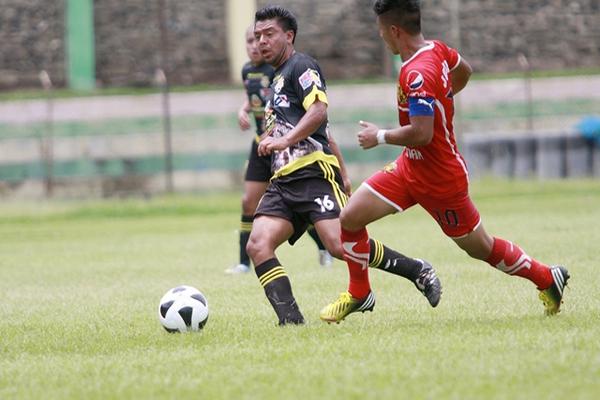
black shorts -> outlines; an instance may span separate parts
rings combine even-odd
[[[341,210],[348,200],[342,189],[343,185],[339,172],[336,168],[332,168],[335,172],[335,176],[330,179],[318,177],[295,180],[290,182],[280,183],[277,178],[269,185],[256,210],[255,216],[264,215],[280,217],[292,222],[294,233],[288,240],[292,245],[301,237],[309,225],[321,220],[339,218]]]
[[[248,160],[246,167],[245,177],[245,181],[268,182],[272,176],[271,169],[271,156],[259,156],[257,152],[258,144],[256,140],[253,140]]]

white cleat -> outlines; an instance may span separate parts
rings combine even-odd
[[[331,254],[326,250],[319,250],[319,264],[323,267],[331,267],[333,263],[333,258]]]
[[[238,264],[236,265],[226,269],[224,273],[231,275],[235,275],[244,274],[250,272],[251,268],[247,265],[243,264]]]

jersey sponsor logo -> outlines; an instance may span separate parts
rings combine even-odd
[[[273,88],[275,92],[275,93],[279,93],[282,89],[284,85],[284,77],[281,75],[277,75],[273,80]]]
[[[422,154],[419,150],[415,149],[407,148],[405,150],[405,154],[408,159],[415,160],[423,160],[424,158]]]
[[[423,90],[423,91],[410,92],[409,97],[414,98],[421,98],[430,97],[427,92]]]
[[[424,79],[421,73],[415,70],[413,70],[408,72],[407,77],[408,82],[410,90],[416,90],[420,89],[423,85],[424,83]]]
[[[305,90],[314,84],[318,86],[318,87],[322,87],[321,79],[319,74],[315,69],[308,68],[298,79],[299,82],[304,91]]]
[[[274,97],[273,103],[275,107],[285,108],[289,108],[290,106],[290,102],[286,94],[276,94]]]

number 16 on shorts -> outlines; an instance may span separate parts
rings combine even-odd
[[[325,213],[324,212],[333,210],[335,206],[335,204],[329,197],[329,195],[325,195],[322,199],[318,197],[314,199],[314,202],[318,204],[321,208],[321,213]]]

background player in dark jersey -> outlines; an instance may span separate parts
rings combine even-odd
[[[357,261],[369,255],[368,224],[390,214],[403,211],[418,203],[434,217],[446,235],[473,258],[485,261],[502,272],[523,277],[533,282],[539,290],[547,315],[557,314],[569,275],[563,266],[550,267],[530,257],[513,243],[490,235],[485,231],[479,214],[469,196],[466,165],[456,146],[452,124],[454,112],[453,97],[466,85],[471,73],[471,67],[455,50],[438,41],[425,41],[420,28],[420,4],[418,0],[377,0],[374,5],[380,35],[394,54],[399,54],[403,61],[398,84],[398,104],[400,127],[389,130],[380,130],[375,124],[360,122],[364,129],[358,133],[359,144],[366,150],[382,143],[406,146],[404,151],[395,162],[365,181],[353,196],[340,216],[344,249],[355,258],[346,257],[350,274],[350,289],[336,301],[323,309],[321,316],[325,321],[338,321],[368,302],[370,291],[368,272]]]
[[[251,230],[255,211],[258,203],[265,191],[271,176],[271,169],[270,156],[259,156],[257,152],[259,138],[264,129],[264,108],[267,98],[270,93],[270,87],[275,69],[265,62],[256,45],[254,34],[254,28],[252,24],[246,32],[246,51],[250,60],[242,67],[242,76],[247,96],[238,113],[238,122],[241,129],[246,130],[251,129],[250,112],[254,117],[256,129],[256,136],[252,143],[245,174],[244,191],[242,199],[242,209],[241,224],[239,234],[239,263],[224,271],[229,274],[240,274],[250,271],[250,259],[246,251],[246,247]],[[319,262],[322,266],[330,266],[333,258],[325,248],[314,228],[310,227],[308,232],[318,246]]]
[[[271,155],[273,177],[257,209],[253,229],[248,244],[248,251],[255,265],[255,270],[261,284],[282,325],[303,323],[304,319],[293,296],[289,279],[274,251],[286,240],[293,244],[311,222],[333,257],[341,258],[343,254],[340,241],[339,212],[346,202],[349,185],[343,177],[344,173],[341,155],[327,128],[327,104],[326,83],[319,66],[313,58],[295,51],[294,45],[297,29],[296,18],[288,11],[279,7],[270,6],[257,11],[255,19],[255,35],[259,41],[259,48],[265,60],[276,68],[272,86],[273,91],[265,108],[265,133],[258,147],[259,155]],[[377,267],[388,266],[390,272],[409,277],[434,307],[438,303],[441,287],[431,267],[420,260],[409,259],[379,244],[373,246],[374,252],[364,265]],[[364,304],[364,310],[374,308],[374,297]]]

